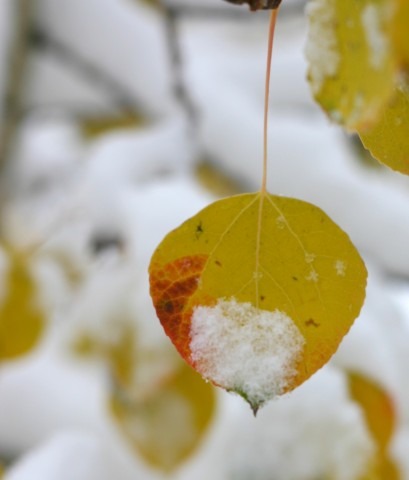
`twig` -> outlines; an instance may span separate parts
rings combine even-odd
[[[173,92],[176,98],[185,111],[188,117],[190,126],[194,135],[196,131],[197,121],[197,117],[194,105],[191,99],[185,83],[183,74],[184,70],[183,61],[179,40],[178,27],[179,14],[178,10],[164,6],[165,27],[167,42],[172,69]]]
[[[0,175],[3,173],[11,155],[13,150],[16,131],[18,127],[20,113],[22,109],[22,105],[26,74],[28,56],[29,52],[28,43],[28,37],[31,26],[33,13],[35,5],[35,0],[14,0],[14,17],[15,21],[13,30],[14,36],[11,40],[11,45],[4,96],[3,100],[4,104],[4,117],[2,120],[2,125],[0,143]]]
[[[171,10],[180,18],[196,19],[201,20],[224,21],[228,20],[245,22],[256,21],[265,22],[267,18],[263,15],[249,15],[247,10],[234,8],[232,5],[226,5],[222,7],[217,7],[210,5],[196,5],[186,4],[182,3],[173,3],[166,7]],[[300,15],[303,11],[305,4],[304,0],[297,2],[283,3],[280,15],[283,16]]]
[[[39,28],[32,28],[30,34],[30,39],[33,47],[39,50],[45,50],[47,49],[57,57],[59,61],[63,62],[79,72],[93,84],[98,85],[110,95],[114,100],[118,107],[126,112],[149,115],[148,114],[132,93],[128,92],[124,86],[120,84],[106,72],[101,70],[87,60],[83,59],[78,52],[72,50],[62,42],[46,32]]]
[[[165,25],[170,56],[173,67],[174,89],[175,95],[187,111],[192,123],[196,122],[193,103],[190,99],[183,80],[183,61],[180,49],[178,35],[178,24],[181,19],[185,19],[223,21],[227,20],[238,21],[265,21],[265,16],[249,16],[247,11],[234,8],[228,5],[219,8],[205,5],[194,5],[173,2],[169,4],[164,0],[161,8],[165,18]],[[67,45],[40,27],[36,26],[31,29],[30,36],[30,45],[39,51],[47,50],[60,61],[65,63],[78,72],[91,83],[99,85],[109,96],[113,101],[116,108],[130,112],[135,112],[150,116],[135,96],[123,85],[111,76],[109,72],[101,69],[82,57],[80,53],[72,49]],[[285,5],[286,14],[299,13],[301,6],[290,3]],[[78,110],[75,105],[53,104],[49,108],[60,107],[66,109],[70,107],[74,114],[84,108],[82,104]],[[25,109],[21,114],[26,114],[30,111]]]
[[[226,0],[224,1],[238,5],[242,5],[245,3],[249,5],[250,9],[250,10],[254,11],[259,10],[267,10],[276,9],[280,6],[281,2],[281,0]]]

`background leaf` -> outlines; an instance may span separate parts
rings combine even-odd
[[[118,130],[122,131],[125,130],[133,130],[147,125],[148,120],[141,115],[130,113],[126,113],[120,116],[102,117],[90,117],[84,120],[81,125],[82,134],[86,139],[90,140]]]
[[[359,313],[365,294],[366,268],[346,234],[338,227],[317,207],[299,200],[258,193],[235,196],[213,203],[166,236],[153,255],[150,267],[151,295],[158,315],[165,330],[185,360],[212,382],[242,395],[255,410],[268,399],[296,387],[327,362]],[[204,337],[204,357],[198,360],[192,352],[192,321],[203,313]],[[225,323],[226,331],[219,330]]]
[[[397,51],[401,61],[407,70],[409,67],[409,45],[408,36],[409,14],[409,2],[406,0],[398,0],[398,7],[395,15],[394,22],[393,35],[395,47]]]
[[[165,348],[157,346],[148,348],[139,344],[136,325],[126,318],[115,318],[115,334],[111,335],[108,342],[88,334],[82,335],[74,345],[76,352],[83,356],[99,357],[105,361],[111,375],[111,383],[109,407],[120,430],[137,455],[154,468],[167,472],[174,470],[185,460],[193,454],[199,445],[214,415],[216,401],[214,389],[210,384],[204,383],[196,372],[186,365],[167,343]]]
[[[388,392],[380,386],[371,380],[355,372],[348,372],[349,389],[352,399],[356,401],[362,409],[367,426],[376,444],[378,450],[376,463],[374,467],[374,476],[369,478],[394,480],[400,478],[397,468],[390,456],[389,451],[389,447],[396,428],[397,420],[394,402]]]
[[[9,259],[9,269],[6,276],[4,296],[0,302],[0,361],[9,360],[24,354],[31,350],[39,340],[44,327],[45,322],[44,313],[38,303],[36,292],[36,286],[29,269],[27,258],[16,253],[11,253]]]
[[[406,77],[402,77],[400,82],[395,88],[394,95],[383,110],[378,122],[371,128],[360,132],[360,136],[364,145],[376,159],[393,169],[405,174],[409,174],[409,85]]]
[[[314,97],[331,118],[349,129],[364,128],[375,121],[380,110],[393,93],[398,61],[392,42],[394,12],[397,6],[397,0],[358,0],[351,2],[340,0],[311,0],[308,5],[309,21],[309,37],[306,51],[309,63],[308,75]]]
[[[112,410],[122,430],[138,453],[148,463],[154,467],[167,472],[175,469],[185,460],[190,457],[198,445],[213,416],[215,407],[215,396],[211,385],[202,382],[198,374],[184,363],[179,361],[176,368],[172,374],[164,378],[157,388],[150,392],[145,389],[144,394],[139,398],[128,397],[125,401],[122,396],[114,395],[111,400]]]

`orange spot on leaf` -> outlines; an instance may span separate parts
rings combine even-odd
[[[170,338],[185,360],[189,361],[190,355],[190,324],[192,309],[188,307],[189,301],[198,288],[199,281],[208,257],[207,255],[196,255],[179,258],[163,266],[159,265],[151,265],[150,272],[150,291],[157,314],[166,333]]]

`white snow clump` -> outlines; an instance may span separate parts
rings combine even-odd
[[[319,93],[326,78],[335,75],[337,72],[340,60],[337,50],[337,39],[333,29],[334,19],[336,19],[335,2],[329,2],[321,0],[316,0],[309,2],[306,8],[307,15],[311,18],[314,17],[314,21],[310,21],[310,28],[305,53],[310,65],[310,74],[312,91],[315,95]]]
[[[305,340],[290,317],[278,310],[272,312],[256,308],[249,303],[241,303],[232,298],[230,300],[220,299],[214,307],[196,307],[193,313],[190,332],[191,338],[190,346],[192,359],[197,370],[205,377],[225,388],[240,393],[253,407],[257,407],[277,395],[283,394],[296,373],[296,363],[302,351]]]
[[[377,70],[381,69],[387,57],[388,49],[389,45],[385,34],[382,30],[382,20],[385,16],[385,11],[380,12],[380,7],[373,5],[367,5],[363,11],[362,16],[362,22],[366,38],[370,51],[370,62],[373,68]]]

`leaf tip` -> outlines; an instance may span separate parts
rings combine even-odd
[[[253,414],[256,419],[257,415],[257,414],[261,405],[259,404],[251,404],[250,402],[250,406],[252,410]]]
[[[253,399],[243,390],[238,388],[236,389],[229,390],[227,391],[235,393],[238,395],[249,405],[252,411],[255,418],[257,417],[257,414],[259,410],[264,404],[266,402],[262,401]]]

